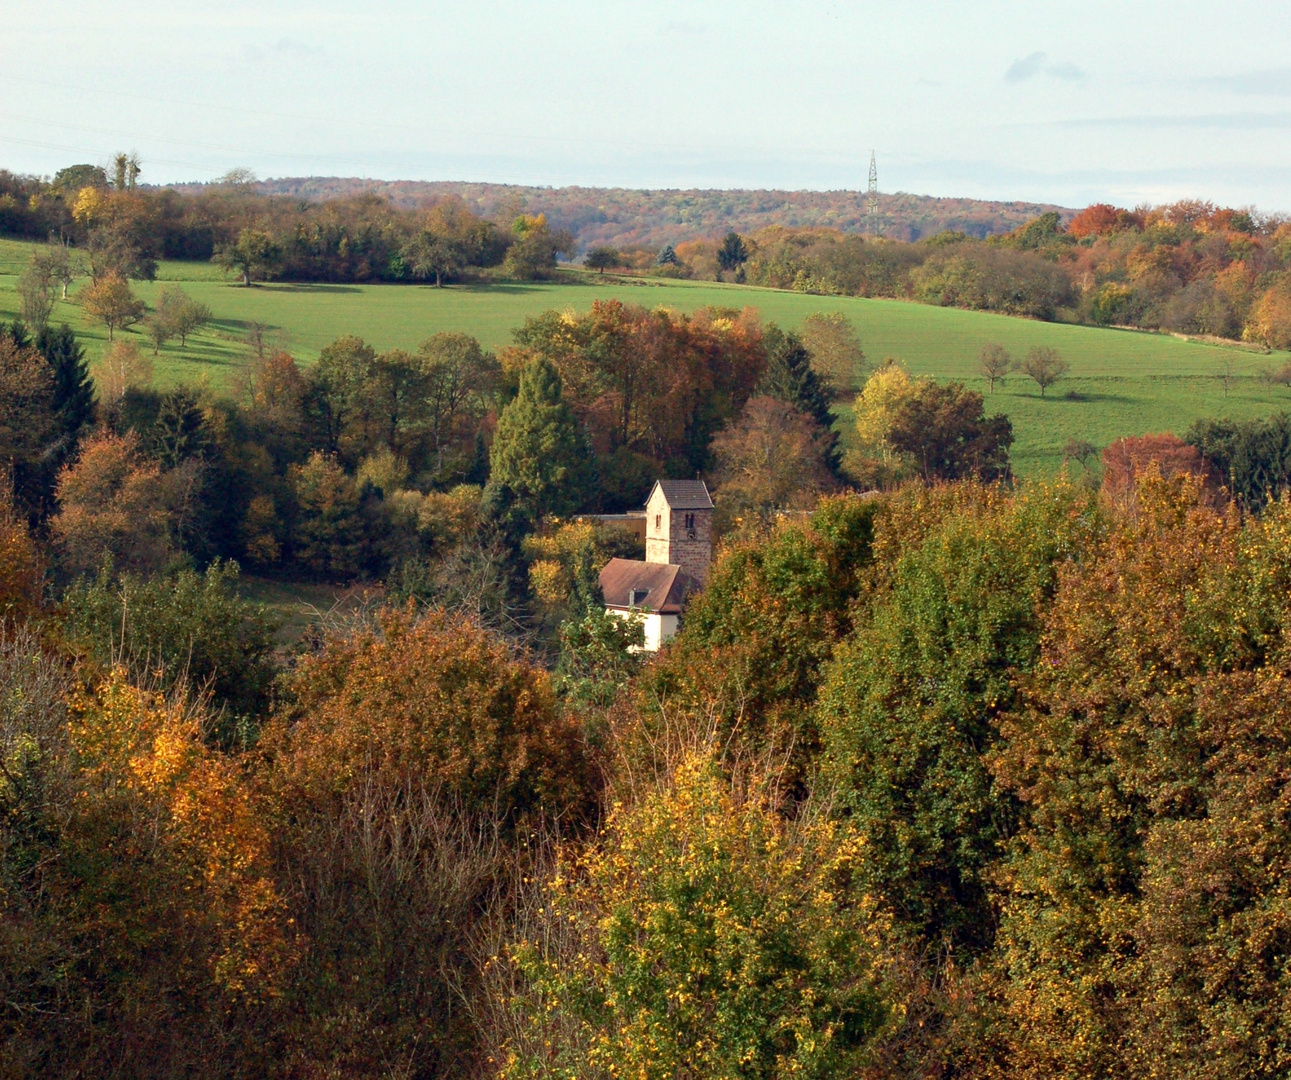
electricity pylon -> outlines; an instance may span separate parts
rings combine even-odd
[[[869,169],[867,202],[869,231],[872,235],[877,236],[879,231],[878,222],[878,201],[877,168],[875,153],[872,149]]]

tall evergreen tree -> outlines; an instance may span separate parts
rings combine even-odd
[[[7,339],[11,341],[16,349],[21,350],[30,346],[31,342],[30,336],[23,321],[15,318],[11,323],[0,322],[0,339]]]
[[[48,325],[42,329],[36,340],[36,346],[50,366],[54,383],[54,408],[58,414],[68,451],[73,448],[81,431],[92,421],[95,407],[95,391],[83,347],[78,343],[69,325],[64,323],[56,329]]]
[[[832,431],[833,418],[829,388],[811,367],[810,354],[796,334],[783,332],[773,323],[769,323],[763,336],[769,362],[759,389],[761,393],[784,401],[816,422],[829,437],[829,445],[825,460],[831,471],[837,472],[840,462],[836,433]]]
[[[593,458],[588,440],[562,396],[561,378],[553,365],[542,357],[531,362],[521,375],[517,397],[500,413],[492,448],[490,486],[508,488],[537,517],[575,512],[594,492]]]
[[[748,259],[749,255],[747,246],[742,237],[732,231],[725,236],[717,252],[717,258],[720,269],[724,271],[735,270],[742,266]]]

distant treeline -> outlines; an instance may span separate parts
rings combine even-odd
[[[289,197],[261,195],[236,174],[195,194],[138,186],[138,162],[120,155],[113,178],[100,166],[78,165],[62,170],[49,181],[0,171],[0,234],[59,241],[87,251],[91,277],[153,278],[158,259],[220,261],[249,282],[254,278],[340,282],[457,280],[495,266],[508,278],[533,280],[554,269],[558,255],[576,252],[574,236],[517,207],[500,225],[475,213],[460,200],[444,199],[417,210],[401,209],[376,195],[360,195],[319,204]]]
[[[1024,213],[1042,208],[1014,205],[991,223],[933,215],[927,225],[954,224],[915,241],[858,234],[859,219],[821,202],[818,213],[799,214],[805,194],[775,207],[768,193],[730,192],[668,195],[677,223],[671,231],[643,225],[620,235],[643,238],[628,245],[597,243],[585,252],[588,267],[743,282],[820,294],[889,297],[1052,320],[1140,327],[1232,339],[1242,337],[1275,348],[1291,347],[1291,222],[1187,199],[1167,206],[1126,209],[1097,203],[1072,218],[1054,208],[1027,219]],[[321,200],[266,193],[248,176],[182,190],[140,188],[138,162],[120,155],[113,178],[98,166],[70,166],[48,181],[0,172],[0,233],[44,239],[52,236],[87,250],[92,276],[151,277],[158,258],[215,259],[250,283],[257,277],[323,281],[454,281],[484,275],[531,281],[546,276],[598,233],[593,218],[622,219],[624,204],[636,205],[642,215],[656,214],[651,193],[620,193],[589,217],[574,210],[593,189],[547,192],[527,207],[525,189],[441,191],[412,208],[373,192]],[[738,223],[791,219],[806,217],[807,227],[774,223],[742,235]],[[1012,231],[981,237],[1008,222]],[[552,204],[553,214],[525,212]]]
[[[1057,213],[1047,213],[1006,234],[979,240],[951,231],[914,243],[870,239],[833,230],[769,228],[741,240],[733,276],[748,283],[813,293],[912,299],[941,305],[1100,325],[1124,325],[1227,338],[1244,337],[1278,349],[1291,345],[1291,223],[1281,217],[1264,218],[1190,199],[1162,207],[1127,210],[1101,204],[1089,207],[1065,226]],[[684,271],[702,277],[717,277],[733,266],[728,241],[679,244],[673,253]]]
[[[555,227],[571,230],[583,249],[599,245],[659,247],[734,230],[748,234],[773,225],[795,228],[834,228],[852,233],[869,229],[867,201],[862,191],[704,190],[647,190],[618,188],[548,187],[456,182],[385,181],[354,178],[312,177],[265,180],[255,184],[261,194],[287,195],[316,202],[373,193],[409,210],[446,197],[458,197],[486,217],[504,217],[518,205],[545,214]],[[980,238],[1010,230],[1043,213],[1056,210],[1069,219],[1076,211],[1046,204],[932,197],[899,192],[878,194],[878,227],[884,236],[911,241],[952,229]],[[198,192],[201,184],[179,187],[179,191]]]

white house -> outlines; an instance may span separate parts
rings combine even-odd
[[[645,634],[644,651],[654,652],[676,633],[687,597],[706,583],[710,563],[713,504],[705,484],[701,481],[660,480],[654,485],[646,504],[646,561],[612,559],[599,575],[607,612],[624,618],[631,611],[643,616]]]

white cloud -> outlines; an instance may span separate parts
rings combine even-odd
[[[1050,63],[1046,52],[1035,52],[1013,62],[1004,75],[1004,80],[1009,83],[1015,83],[1027,81],[1040,75],[1044,75],[1066,81],[1073,81],[1085,78],[1085,74],[1078,66],[1071,62]]]

